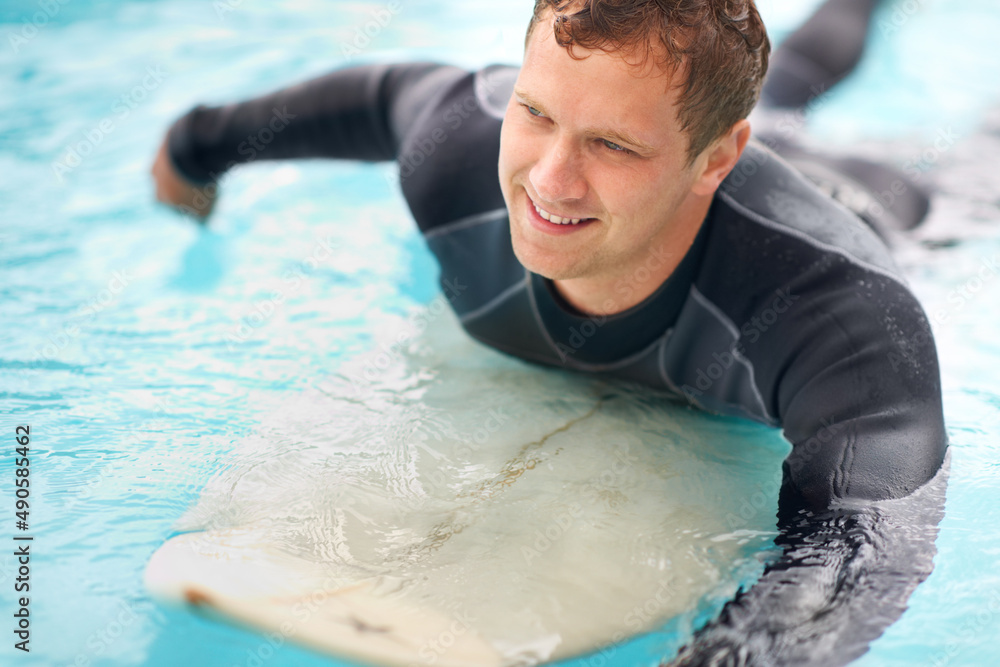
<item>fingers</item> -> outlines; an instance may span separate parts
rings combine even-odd
[[[168,205],[181,212],[202,221],[212,212],[217,195],[217,185],[213,183],[204,186],[200,186],[190,183],[176,170],[169,157],[166,139],[161,145],[150,171],[155,185],[155,195],[158,201]]]

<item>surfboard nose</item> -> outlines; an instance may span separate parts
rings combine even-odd
[[[441,667],[498,667],[505,663],[500,653],[467,624],[436,610],[402,603],[378,585],[380,578],[346,584],[310,562],[282,552],[263,531],[233,529],[182,534],[167,541],[154,553],[145,569],[144,582],[151,595],[167,603],[193,608],[208,616],[270,634],[279,633],[282,638],[326,654],[373,664],[402,667],[427,663],[428,658]]]

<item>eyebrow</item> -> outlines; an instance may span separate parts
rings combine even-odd
[[[598,128],[596,129],[589,129],[584,132],[591,136],[606,139],[614,143],[633,145],[639,152],[650,153],[655,153],[656,149],[639,140],[625,131],[608,128],[603,129]],[[514,95],[526,104],[544,113],[545,111],[543,106],[522,90],[515,88]]]

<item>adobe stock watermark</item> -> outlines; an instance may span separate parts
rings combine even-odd
[[[246,650],[245,656],[240,663],[234,663],[233,667],[240,665],[244,667],[263,667],[289,639],[294,639],[302,625],[309,622],[313,615],[321,611],[329,600],[338,596],[349,582],[338,578],[331,577],[318,584],[310,593],[300,596],[297,602],[290,609],[291,619],[282,621],[275,631],[263,633],[263,639],[255,648]],[[355,616],[349,619],[359,633],[370,632],[382,633],[391,629]],[[190,601],[194,604],[198,604],[198,599]]]
[[[134,606],[122,601],[116,614],[100,629],[89,635],[86,641],[86,650],[79,652],[71,664],[75,667],[88,667],[92,661],[105,655],[112,647],[140,617]]]
[[[923,0],[903,0],[905,1],[893,3],[893,8],[891,14],[886,18],[882,18],[878,21],[877,26],[883,37],[887,37],[897,32],[922,8]]]
[[[794,445],[788,466],[790,474],[796,475],[802,471],[823,448],[827,445],[846,427],[842,424],[834,422],[827,418],[820,420],[821,426],[813,436],[803,442]]]
[[[642,604],[635,607],[627,613],[624,619],[627,626],[635,632],[640,632],[647,628],[653,623],[658,621],[664,609],[669,605],[670,601],[664,598],[670,589],[665,581],[654,594]]]
[[[730,512],[724,517],[729,530],[738,530],[744,528],[762,512],[766,512],[770,516],[774,516],[782,481],[778,479],[756,485],[757,490],[741,499],[736,512]],[[793,452],[789,459],[790,471],[795,474],[802,470],[812,459],[844,429],[844,425],[825,418],[820,420],[820,427],[813,436],[798,444],[794,445]]]
[[[756,139],[775,152],[780,142],[778,135],[782,136],[785,140],[794,142],[807,123],[809,116],[828,104],[830,95],[825,84],[811,86],[810,90],[813,96],[805,105],[794,109],[784,110],[772,110],[767,112],[777,119],[773,121],[773,132],[766,129]],[[747,183],[772,157],[770,152],[752,151],[745,154],[722,183],[719,188],[725,193],[733,195]]]
[[[471,436],[471,441],[467,440],[456,450],[456,455],[460,457],[467,457],[478,451],[488,442],[492,435],[500,431],[509,420],[509,416],[505,413],[503,407],[492,408],[487,412],[487,416],[481,425],[472,431]]]
[[[636,291],[648,291],[649,282],[662,274],[662,267],[676,255],[665,250],[663,245],[650,249],[644,261],[627,275],[617,280],[613,288],[616,297],[609,297],[603,303],[601,307],[603,313],[615,313],[623,310],[622,305],[634,303]],[[608,315],[593,315],[577,326],[571,326],[568,331],[569,335],[565,342],[557,341],[555,347],[561,361],[565,363],[569,357],[584,347],[587,343],[608,320]]]
[[[604,646],[585,659],[579,657],[578,661],[583,661],[584,667],[605,667],[609,665],[615,665],[611,661],[617,653],[619,648],[630,640],[626,633],[619,631],[612,636],[611,643]]]
[[[263,640],[253,649],[246,649],[245,656],[240,665],[247,667],[261,667],[274,656],[277,652],[295,632],[295,626],[289,621],[284,621],[279,627],[278,631],[262,633]]]
[[[287,106],[283,106],[280,110],[274,106],[268,120],[255,131],[250,133],[246,138],[237,145],[237,153],[247,159],[229,161],[220,172],[210,172],[208,176],[208,182],[198,188],[192,202],[194,208],[184,206],[180,207],[191,215],[198,215],[199,211],[206,210],[218,194],[223,182],[231,173],[232,168],[240,164],[251,163],[259,157],[274,140],[276,136],[286,130],[299,115],[288,112]]]
[[[30,16],[22,20],[20,29],[8,33],[8,40],[14,53],[18,54],[22,46],[28,43],[60,13],[62,6],[66,5],[71,0],[40,0],[36,3],[39,9]]]
[[[104,140],[116,130],[120,123],[127,119],[138,106],[146,99],[148,95],[159,87],[167,76],[160,65],[146,67],[145,75],[140,82],[114,101],[110,109],[111,115],[105,117],[90,129],[84,132],[82,138],[66,148],[64,155],[52,163],[53,174],[59,183],[64,183],[66,176],[82,164],[85,158],[90,155],[102,144]]]
[[[361,54],[372,42],[393,20],[402,11],[402,3],[398,0],[392,0],[383,7],[375,8],[368,12],[372,19],[361,25],[355,27],[353,39],[349,42],[345,41],[341,45],[341,52],[346,61],[350,61]]]
[[[939,308],[929,315],[930,321],[939,326],[946,323],[956,314],[962,311],[968,304],[973,302],[984,289],[1000,275],[1000,252],[989,258],[984,258],[978,265],[970,278],[966,279],[962,284],[948,292],[946,300],[949,305],[947,308]],[[896,346],[887,355],[893,371],[898,372],[900,367],[905,365],[910,366],[920,363],[925,357],[919,351],[933,345],[933,335],[930,327],[923,327],[896,341]]]
[[[237,345],[247,341],[277,313],[288,298],[300,290],[318,268],[334,256],[334,252],[340,245],[331,235],[315,243],[310,254],[295,267],[284,272],[281,278],[285,289],[274,290],[269,298],[258,301],[251,312],[240,319],[234,330],[227,335],[227,351],[235,351]]]
[[[973,275],[967,279],[959,286],[949,291],[946,300],[950,306],[947,310],[935,310],[933,320],[937,323],[945,323],[954,314],[960,311],[975,299],[984,288],[988,284],[1000,276],[1000,253],[995,253],[992,257],[983,259],[976,268]]]
[[[92,298],[79,305],[77,312],[77,317],[86,320],[92,319],[107,308],[117,303],[117,298],[130,284],[136,278],[127,270],[115,271],[104,287]],[[65,323],[62,329],[46,338],[43,343],[35,348],[35,360],[53,360],[81,334],[80,320]]]
[[[545,528],[536,530],[534,543],[530,546],[526,545],[521,545],[521,554],[526,564],[530,565],[532,561],[547,552],[567,534],[575,523],[583,518],[584,512],[582,505],[574,501],[567,510],[559,512],[553,515],[552,520]]]
[[[623,620],[633,634],[647,631],[652,624],[660,621],[663,613],[671,602],[668,598],[669,586],[665,581],[649,598],[640,604],[635,606],[624,615]],[[619,661],[613,661],[620,648],[631,641],[630,635],[623,631],[617,631],[611,638],[611,642],[584,658],[578,658],[575,662],[590,667],[609,667],[614,665],[625,664]]]
[[[1000,612],[1000,591],[993,591],[987,606],[966,619],[944,649],[934,654],[929,664],[933,667],[945,667],[960,655],[964,649],[977,640],[982,638],[984,633],[997,625],[997,617]]]
[[[932,144],[919,154],[907,160],[902,167],[903,173],[914,183],[919,183],[927,169],[931,167],[962,138],[951,126],[938,130],[936,137]],[[868,212],[875,216],[881,216],[894,205],[897,199],[906,194],[911,185],[901,178],[896,178],[886,190],[873,193],[874,200],[868,203]]]
[[[470,436],[454,449],[454,457],[461,459],[467,458],[480,450],[490,439],[492,435],[500,431],[510,419],[503,407],[489,409],[483,422],[471,431]],[[445,461],[448,457],[437,450],[428,443],[429,438],[426,433],[420,432],[412,439],[407,444],[428,454],[436,461]],[[437,488],[446,488],[451,481],[442,466],[438,466],[424,479],[428,484]]]
[[[408,667],[417,667],[421,665],[433,665],[451,649],[461,637],[473,630],[473,625],[478,619],[463,609],[454,614],[450,625],[436,636],[426,641],[417,651],[419,662],[410,662]]]
[[[66,502],[63,507],[63,512],[69,512],[78,505],[92,499],[99,488],[109,481],[114,482],[119,481],[133,472],[134,465],[128,461],[121,463],[113,461],[101,467],[97,475],[75,491]],[[124,451],[138,451],[144,444],[143,440],[134,433],[130,433],[123,441]],[[158,415],[171,414],[171,407],[164,399],[156,398],[155,403],[155,410]],[[153,426],[153,420],[131,426],[134,431]]]
[[[826,84],[812,84],[809,89],[811,97],[805,104],[794,108],[768,111],[777,118],[773,123],[774,131],[789,141],[795,141],[807,123],[810,116],[829,104],[830,92]],[[773,133],[765,131],[760,141],[773,150],[778,142],[777,138]]]
[[[584,510],[580,502],[574,502],[565,510],[554,515],[551,522],[543,529],[535,530],[533,546],[521,545],[521,554],[527,565],[551,549],[561,538],[565,536],[576,523],[583,520]],[[613,487],[618,479],[626,474],[638,462],[638,458],[631,454],[628,446],[619,444],[616,449],[613,463],[599,474],[586,482],[581,491],[581,495],[595,499],[599,498],[603,490]]]
[[[771,158],[771,153],[764,151],[744,152],[744,155],[719,186],[723,193],[730,195],[736,194]],[[773,147],[777,142],[772,140],[769,145]],[[768,144],[765,138],[764,143]]]
[[[411,319],[403,329],[396,334],[394,340],[381,342],[377,349],[367,354],[362,371],[348,376],[357,396],[363,393],[363,389],[377,381],[382,374],[401,358],[400,350],[425,331],[432,322],[448,311],[451,303],[469,288],[457,278],[441,280],[443,293],[434,298],[428,306]]]
[[[728,513],[726,517],[727,526],[731,530],[737,530],[743,528],[762,511],[766,510],[770,511],[774,510],[781,485],[779,481],[772,481],[757,486],[757,490],[749,496],[742,499],[737,513]]]
[[[399,182],[403,182],[411,176],[448,141],[452,133],[458,131],[468,119],[481,110],[477,94],[471,94],[455,102],[445,110],[441,118],[442,122],[423,137],[411,145],[405,147],[397,158]],[[483,77],[479,93],[485,95],[491,95],[506,79],[500,72]],[[394,185],[393,180],[395,173],[386,170],[383,174],[390,186]]]
[[[770,117],[776,117],[776,120],[771,120],[773,131],[767,128],[755,138],[774,152],[778,152],[780,142],[779,135],[789,142],[796,142],[799,134],[807,123],[809,116],[828,104],[830,96],[826,84],[810,86],[810,90],[813,96],[807,103],[794,109],[769,111]],[[720,190],[724,193],[733,195],[748,183],[772,157],[772,153],[765,151],[747,151],[726,178],[720,185]]]
[[[787,288],[774,291],[776,296],[770,306],[764,308],[740,327],[741,338],[733,343],[728,350],[712,354],[713,361],[703,368],[699,368],[693,385],[686,384],[680,389],[689,400],[702,396],[719,380],[725,376],[727,371],[736,363],[739,357],[745,356],[748,344],[754,344],[779,321],[780,317],[789,311],[800,298]]]
[[[776,125],[776,129],[787,139],[794,140],[808,121],[808,117],[827,105],[831,96],[826,84],[812,84],[810,88],[811,97],[808,102],[800,107],[783,112]],[[770,144],[773,148],[773,139]]]
[[[221,22],[225,21],[225,16],[235,11],[243,4],[244,0],[218,0],[213,3],[213,8],[216,14],[217,19]]]

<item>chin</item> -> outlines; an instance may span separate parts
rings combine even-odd
[[[512,243],[515,256],[522,266],[523,266],[529,271],[545,277],[550,277],[548,269],[544,262],[538,261],[537,253],[533,252],[526,252],[516,240],[512,239]]]
[[[551,280],[565,280],[577,277],[578,272],[572,264],[568,266],[564,257],[552,257],[551,254],[537,249],[525,249],[518,243],[514,241],[513,246],[515,255],[520,263],[529,271]]]

